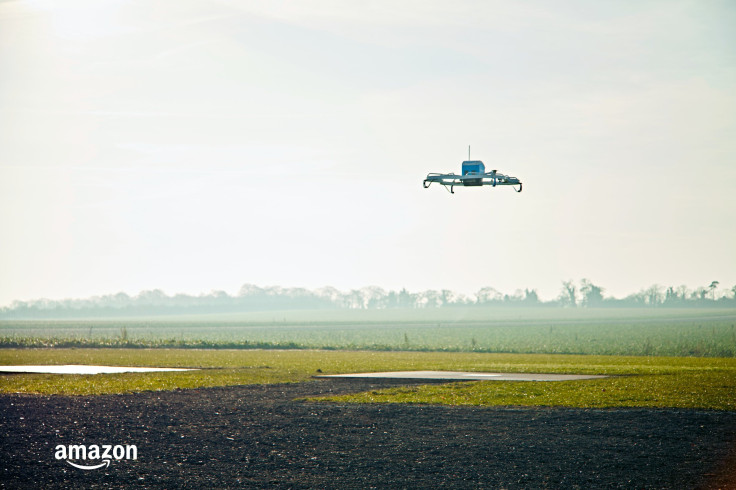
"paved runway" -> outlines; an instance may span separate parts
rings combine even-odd
[[[179,368],[139,367],[107,366],[81,365],[18,365],[14,366],[0,365],[0,373],[32,373],[55,374],[108,374],[117,373],[140,372],[180,371],[187,371],[193,369]]]
[[[320,375],[314,377],[323,378],[371,378],[406,379],[450,380],[454,381],[461,380],[477,380],[514,381],[562,381],[592,379],[604,378],[608,376],[598,375],[547,374],[539,373],[494,373],[472,372],[440,371],[397,371],[393,372],[356,373],[333,375]]]

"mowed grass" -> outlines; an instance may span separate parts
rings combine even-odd
[[[435,384],[373,391],[344,396],[316,398],[312,400],[346,403],[406,403],[493,406],[637,407],[665,407],[714,410],[736,410],[736,358],[702,358],[472,353],[287,350],[192,350],[168,349],[2,349],[0,353],[0,364],[79,364],[202,368],[198,371],[99,375],[59,375],[25,374],[0,375],[0,392],[72,395],[106,394],[266,383],[307,382],[316,374],[334,374],[371,371],[444,370],[487,372],[530,372],[611,375],[605,379],[558,382],[519,382],[489,381]]]

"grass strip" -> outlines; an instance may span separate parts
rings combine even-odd
[[[592,380],[546,382],[480,381],[393,388],[340,396],[313,398],[309,400],[345,403],[398,403],[467,406],[535,406],[591,408],[675,408],[736,411],[736,372],[716,370],[701,373],[687,373],[660,375],[639,375]]]
[[[492,406],[643,407],[668,407],[719,410],[736,410],[736,358],[645,357],[517,354],[295,350],[193,350],[167,349],[0,349],[0,364],[11,365],[36,364],[72,364],[204,368],[199,371],[84,375],[17,374],[0,375],[0,393],[23,393],[69,395],[109,394],[267,383],[301,382],[311,380],[313,375],[379,371],[436,370],[484,372],[526,372],[613,375],[607,379],[558,382],[518,382],[488,381],[453,383],[381,390],[338,397],[326,397],[310,399],[343,403],[407,403]]]

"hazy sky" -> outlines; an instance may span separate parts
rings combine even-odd
[[[351,288],[374,284],[389,289],[451,289],[469,294],[489,285],[507,293],[528,286],[548,300],[559,294],[561,280],[587,278],[620,297],[652,284],[704,286],[717,279],[725,289],[736,284],[736,4],[731,1],[414,1],[56,0],[0,0],[0,306],[17,299],[73,297],[156,288],[169,292],[201,293],[220,288],[234,294],[241,284]],[[458,172],[470,144],[473,158],[523,181],[525,190],[518,195],[509,188],[422,189],[427,172]]]

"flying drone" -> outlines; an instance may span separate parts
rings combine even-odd
[[[429,173],[423,183],[423,187],[427,188],[433,183],[437,183],[449,188],[449,192],[454,193],[454,186],[478,186],[489,185],[493,187],[504,185],[512,186],[516,192],[521,192],[522,188],[522,184],[518,178],[498,173],[497,170],[485,171],[485,167],[482,161],[478,160],[470,160],[470,148],[468,151],[468,160],[462,162],[462,174],[458,175],[454,173],[445,174],[435,173]]]

